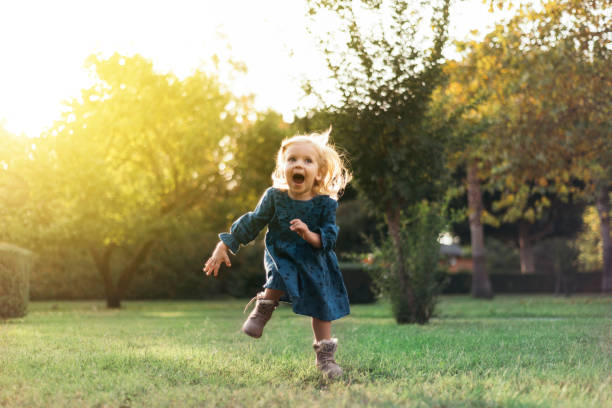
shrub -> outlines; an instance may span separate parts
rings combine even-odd
[[[342,273],[344,282],[346,287],[350,303],[350,304],[371,303],[376,301],[376,295],[373,286],[372,277],[366,268],[362,263],[355,262],[351,263],[345,262],[341,262],[339,266]]]
[[[32,254],[28,251],[7,243],[0,243],[0,317],[2,319],[26,316],[29,297],[29,275],[32,263]]]
[[[438,239],[440,234],[446,223],[443,209],[437,205],[425,203],[420,203],[408,214],[403,214],[400,233],[401,237],[401,248],[404,259],[404,266],[407,276],[407,280],[413,292],[414,301],[410,302],[400,284],[401,280],[399,275],[400,271],[397,264],[397,250],[390,237],[385,238],[380,246],[373,247],[371,272],[376,286],[381,294],[388,297],[391,301],[393,313],[398,323],[425,323],[433,316],[437,295],[442,291],[446,281],[446,272],[439,266],[440,246]]]

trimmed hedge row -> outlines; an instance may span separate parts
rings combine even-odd
[[[516,274],[491,274],[490,277],[494,294],[511,293],[559,293],[563,294],[580,293],[597,293],[601,291],[601,272],[591,272],[587,273],[576,273],[571,275],[558,277],[551,273],[539,273],[526,275]],[[370,303],[376,301],[376,297],[372,289],[372,280],[368,272],[360,264],[340,264],[351,304],[360,303]],[[448,282],[442,294],[470,294],[472,275],[468,273],[458,273],[456,274],[448,274]]]
[[[601,272],[590,272],[588,273],[578,273],[567,276],[562,276],[558,277],[551,273],[547,274],[543,273],[530,274],[526,275],[516,274],[489,274],[494,294],[501,293],[564,293],[568,294],[575,293],[596,293],[601,291],[601,282],[602,276]],[[461,294],[470,293],[472,275],[468,273],[449,274],[449,282],[443,293],[450,294]]]
[[[8,243],[0,243],[0,318],[3,319],[26,316],[29,299],[29,276],[32,265],[33,255],[31,252]]]
[[[376,301],[376,297],[373,288],[373,284],[371,276],[368,271],[363,268],[360,264],[354,263],[340,263],[340,270],[341,270],[349,298],[350,304],[365,303],[372,303]]]

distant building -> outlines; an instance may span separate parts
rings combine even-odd
[[[457,273],[463,271],[467,271],[472,272],[473,268],[473,260],[469,257],[464,256],[463,250],[459,245],[453,244],[448,245],[446,244],[441,244],[440,249],[440,256],[441,254],[440,264],[446,267],[450,273]]]

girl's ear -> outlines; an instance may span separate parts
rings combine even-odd
[[[323,172],[320,168],[319,171],[317,175],[315,177],[315,183],[318,184],[322,181],[323,177]]]

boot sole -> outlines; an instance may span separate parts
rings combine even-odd
[[[251,337],[257,339],[261,337],[263,335],[261,334],[257,335],[253,333],[251,333],[243,329],[242,328],[242,332]]]

